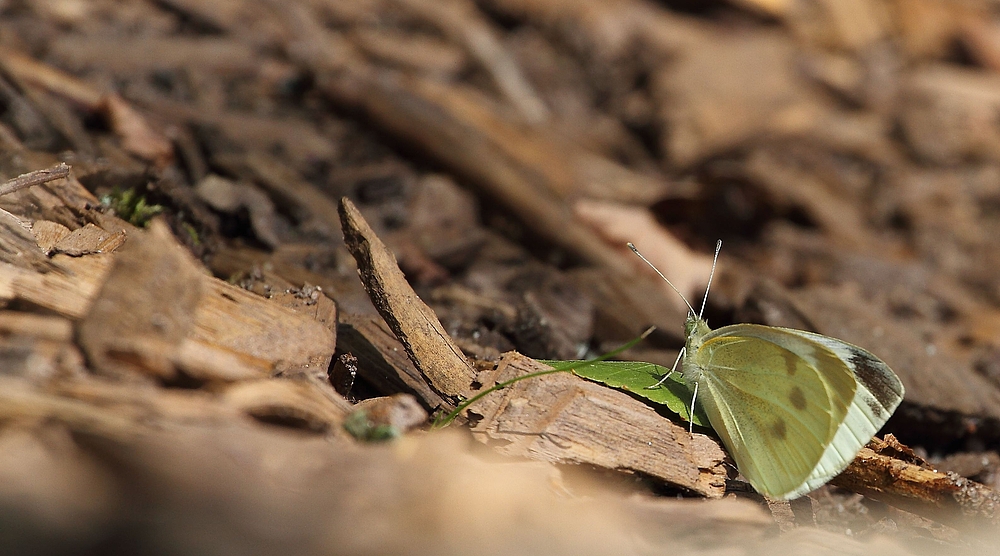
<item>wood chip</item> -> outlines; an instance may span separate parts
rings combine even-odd
[[[125,242],[126,234],[122,229],[114,233],[106,231],[89,222],[86,226],[73,231],[53,244],[49,250],[49,254],[62,253],[72,256],[80,256],[88,254],[113,252]]]
[[[952,473],[937,472],[915,457],[910,449],[898,443],[892,435],[887,435],[884,441],[877,438],[861,451],[855,460],[843,473],[833,480],[834,484],[917,514],[961,529],[979,531],[983,526],[994,528],[1000,523],[1000,494],[985,486]],[[917,460],[912,464],[906,459]]]
[[[174,239],[168,227],[158,219],[150,225],[148,232],[134,236],[119,255],[87,314],[78,325],[78,341],[96,371],[117,375],[129,368],[146,371],[162,378],[173,378],[175,371],[171,358],[195,325],[195,310],[201,298],[203,277],[197,265]]]
[[[451,398],[465,392],[475,377],[475,371],[441,325],[434,313],[415,293],[400,270],[392,253],[378,238],[351,201],[345,198],[340,203],[340,215],[346,244],[357,262],[361,279],[375,307],[403,345],[411,360],[438,393]]]
[[[708,497],[721,497],[724,492],[727,473],[723,462],[725,455],[717,441],[701,434],[690,435],[686,428],[659,415],[649,406],[622,392],[587,381],[569,373],[558,373],[519,382],[505,389],[492,393],[468,408],[468,413],[484,416],[472,430],[477,438],[486,443],[505,442],[496,449],[506,455],[564,463],[589,464],[610,469],[628,470],[645,474]],[[521,375],[551,368],[514,352],[504,355],[496,370],[480,377],[484,388]],[[470,390],[468,397],[478,393]]]

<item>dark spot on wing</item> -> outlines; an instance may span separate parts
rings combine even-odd
[[[790,351],[782,350],[782,353],[785,361],[786,369],[786,373],[790,376],[795,376],[797,368],[797,364],[799,357]]]
[[[771,431],[772,435],[781,440],[785,439],[787,432],[786,428],[786,424],[784,420],[779,418],[771,425]]]
[[[895,408],[902,396],[902,386],[898,379],[884,363],[873,355],[865,351],[858,349],[853,352],[850,362],[856,378],[859,383],[869,390],[882,407],[882,412],[889,408]],[[875,414],[881,414],[881,412],[875,412]]]
[[[804,395],[802,391],[798,386],[794,386],[791,390],[789,394],[789,399],[793,406],[798,410],[805,410],[807,404]]]

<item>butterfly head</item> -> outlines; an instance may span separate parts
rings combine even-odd
[[[685,338],[699,337],[703,336],[711,331],[706,321],[699,316],[692,313],[689,313],[685,323]]]

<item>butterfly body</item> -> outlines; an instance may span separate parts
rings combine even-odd
[[[712,331],[703,319],[691,314],[685,325],[687,339],[681,372],[688,387],[698,392],[695,402],[701,405],[741,472],[758,491],[773,499],[794,499],[822,485],[845,469],[865,444],[879,430],[903,398],[903,385],[886,364],[864,349],[840,340],[805,331],[751,324],[736,324]]]

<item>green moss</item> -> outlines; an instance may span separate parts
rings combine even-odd
[[[144,196],[136,192],[134,188],[127,189],[123,191],[116,188],[114,191],[101,197],[100,201],[103,206],[113,211],[119,217],[138,227],[145,227],[153,217],[161,213],[165,208],[161,205],[148,203]]]
[[[364,410],[358,410],[347,416],[343,424],[344,429],[354,437],[359,440],[367,442],[378,442],[391,440],[400,436],[400,431],[390,425],[377,425],[371,422]]]

